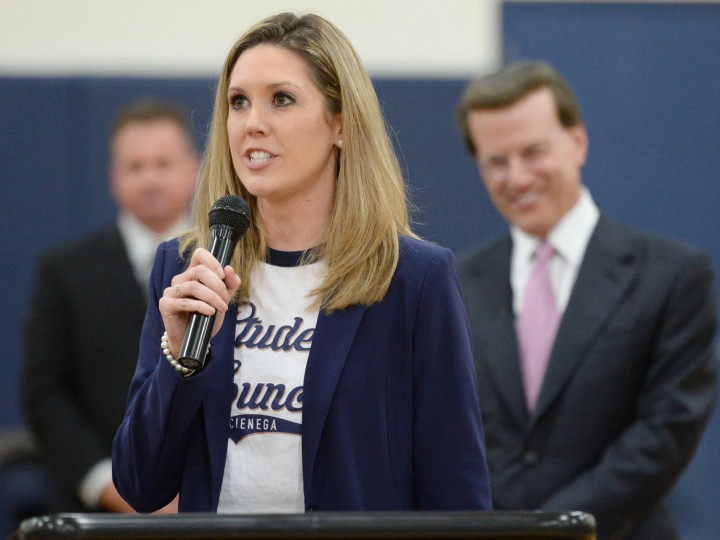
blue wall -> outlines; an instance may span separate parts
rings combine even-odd
[[[2,240],[0,274],[0,339],[3,345],[0,360],[0,427],[20,425],[22,417],[18,401],[18,386],[22,344],[22,328],[38,255],[45,248],[82,235],[114,219],[114,209],[107,187],[107,137],[111,122],[120,107],[140,96],[163,96],[180,100],[191,109],[199,143],[203,141],[207,130],[214,93],[214,82],[206,79],[140,79],[110,78],[52,79],[0,78],[0,96],[4,118],[0,125],[0,172]],[[503,230],[502,222],[493,210],[477,178],[473,163],[464,151],[454,123],[455,105],[465,83],[461,80],[382,80],[374,81],[403,165],[410,182],[413,198],[420,211],[416,212],[417,232],[458,251],[477,241],[485,240]]]

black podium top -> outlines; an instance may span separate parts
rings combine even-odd
[[[249,515],[190,513],[170,515],[74,514],[69,513],[40,516],[25,520],[20,525],[17,538],[21,540],[60,539],[228,539],[233,538],[270,540],[291,538],[304,539],[332,539],[377,540],[406,538],[432,540],[450,539],[555,540],[595,540],[595,521],[592,515],[580,512],[318,512],[306,514],[283,514]]]

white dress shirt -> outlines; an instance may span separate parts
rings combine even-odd
[[[558,309],[562,316],[567,305],[589,241],[599,218],[600,212],[587,189],[582,187],[579,200],[548,234],[547,241],[557,250],[550,262],[550,275]],[[533,265],[533,254],[541,239],[528,234],[515,226],[511,226],[511,233],[513,244],[510,273],[511,285],[513,293],[513,309],[516,316],[520,313],[523,303],[526,285]]]
[[[188,221],[185,215],[161,235],[148,228],[129,212],[121,211],[118,216],[117,224],[136,278],[145,291],[147,289],[157,247],[161,242],[178,236],[188,229]]]

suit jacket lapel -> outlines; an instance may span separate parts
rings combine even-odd
[[[488,382],[495,386],[498,395],[504,402],[517,424],[521,426],[525,424],[528,416],[523,391],[512,305],[512,291],[509,278],[512,244],[509,236],[494,250],[490,251],[487,259],[482,262],[478,284],[479,289],[474,296],[480,299],[477,306],[471,308],[473,323],[478,325],[481,338],[474,343],[482,359],[483,367],[487,368]]]
[[[615,306],[623,299],[638,276],[636,251],[629,245],[626,236],[618,225],[601,215],[600,219],[590,240],[567,307],[560,325],[534,416],[535,419],[552,404],[577,367],[585,358],[589,349],[608,322],[615,310]]]
[[[307,501],[318,447],[324,425],[336,386],[365,310],[363,306],[355,306],[328,315],[321,311],[317,323],[305,373],[303,395],[302,457],[304,485]]]
[[[122,316],[143,320],[144,315],[147,305],[147,296],[141,284],[137,281],[123,241],[118,229],[114,228],[112,234],[105,238],[103,249],[101,256],[104,262],[103,272],[107,272],[107,280],[113,283],[113,287],[117,289],[118,297],[126,300],[116,304],[113,309],[126,312]]]

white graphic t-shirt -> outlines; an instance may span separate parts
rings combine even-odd
[[[236,331],[234,365],[235,396],[231,408],[231,433],[217,513],[304,513],[304,503],[301,452],[303,391],[304,374],[318,316],[318,309],[309,309],[313,299],[307,296],[320,282],[325,265],[320,263],[297,266],[301,253],[285,253],[271,250],[271,264],[259,263],[251,276],[250,301],[239,306]]]

